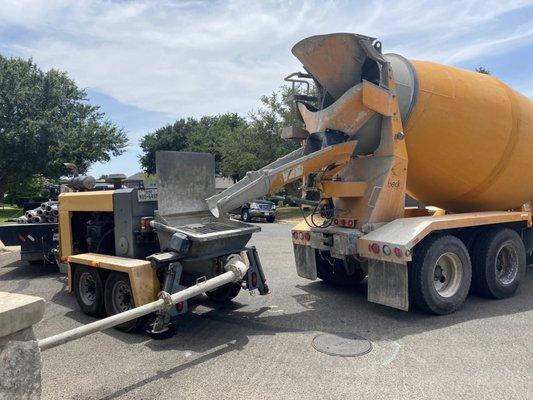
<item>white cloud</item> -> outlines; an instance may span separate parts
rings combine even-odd
[[[0,24],[4,29],[17,28],[25,34],[19,39],[0,40],[11,52],[24,56],[31,56],[44,68],[55,67],[68,71],[81,85],[107,94],[126,104],[179,116],[210,114],[231,111],[245,113],[257,105],[259,96],[277,88],[285,75],[298,69],[299,63],[290,53],[291,46],[302,38],[313,34],[343,31],[360,33],[380,37],[386,50],[393,50],[409,57],[456,64],[470,60],[487,53],[496,54],[533,43],[533,17],[517,26],[504,21],[507,14],[524,7],[533,5],[533,1],[419,1],[415,0],[381,1],[247,1],[243,0],[219,1],[142,1],[114,2],[99,0],[57,1],[4,1],[0,16]],[[524,82],[524,88],[531,87],[531,82]]]

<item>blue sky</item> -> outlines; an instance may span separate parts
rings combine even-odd
[[[94,165],[90,171],[96,175],[115,172],[133,173],[138,171],[139,139],[145,134],[181,117],[237,112],[245,115],[259,105],[259,97],[278,88],[287,74],[299,69],[299,64],[290,52],[292,45],[308,35],[336,32],[353,32],[378,37],[383,43],[385,52],[397,52],[409,58],[429,60],[471,69],[483,64],[495,75],[526,95],[533,97],[533,0],[502,0],[422,1],[415,0],[377,1],[310,0],[256,1],[235,0],[221,1],[154,1],[52,0],[44,1],[0,0],[0,53],[10,56],[32,57],[42,69],[56,68],[66,71],[82,87],[86,88],[90,101],[101,106],[108,118],[124,128],[131,140],[126,153],[106,164]]]

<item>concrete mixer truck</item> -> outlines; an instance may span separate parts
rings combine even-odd
[[[533,102],[494,77],[430,62],[409,60],[397,54],[382,54],[382,44],[374,38],[355,34],[340,33],[309,37],[294,45],[292,51],[306,71],[292,74],[285,80],[314,84],[316,95],[294,95],[294,107],[302,124],[283,129],[283,138],[301,140],[302,147],[258,171],[249,172],[244,179],[225,191],[206,200],[211,210],[217,216],[251,199],[274,193],[284,185],[297,180],[302,182],[302,197],[299,202],[313,207],[312,215],[291,230],[298,276],[313,280],[318,278],[336,285],[354,285],[367,277],[369,301],[405,310],[413,306],[439,315],[457,311],[471,291],[497,299],[513,296],[526,270],[526,258],[533,250],[530,204],[533,197]],[[404,207],[406,193],[424,204],[437,207],[438,211],[432,214],[426,209],[408,209]]]

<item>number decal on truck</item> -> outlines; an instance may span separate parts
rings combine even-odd
[[[139,189],[137,193],[138,201],[141,202],[157,201],[158,197],[157,189],[155,188],[150,188],[148,189]]]

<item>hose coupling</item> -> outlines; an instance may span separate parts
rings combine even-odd
[[[248,271],[248,266],[244,262],[240,256],[236,254],[232,254],[228,259],[224,267],[225,270],[233,272],[238,279],[242,279]]]
[[[164,302],[164,310],[165,312],[171,309],[173,305],[171,296],[168,292],[164,291],[160,291],[158,294],[158,298],[163,300]]]

